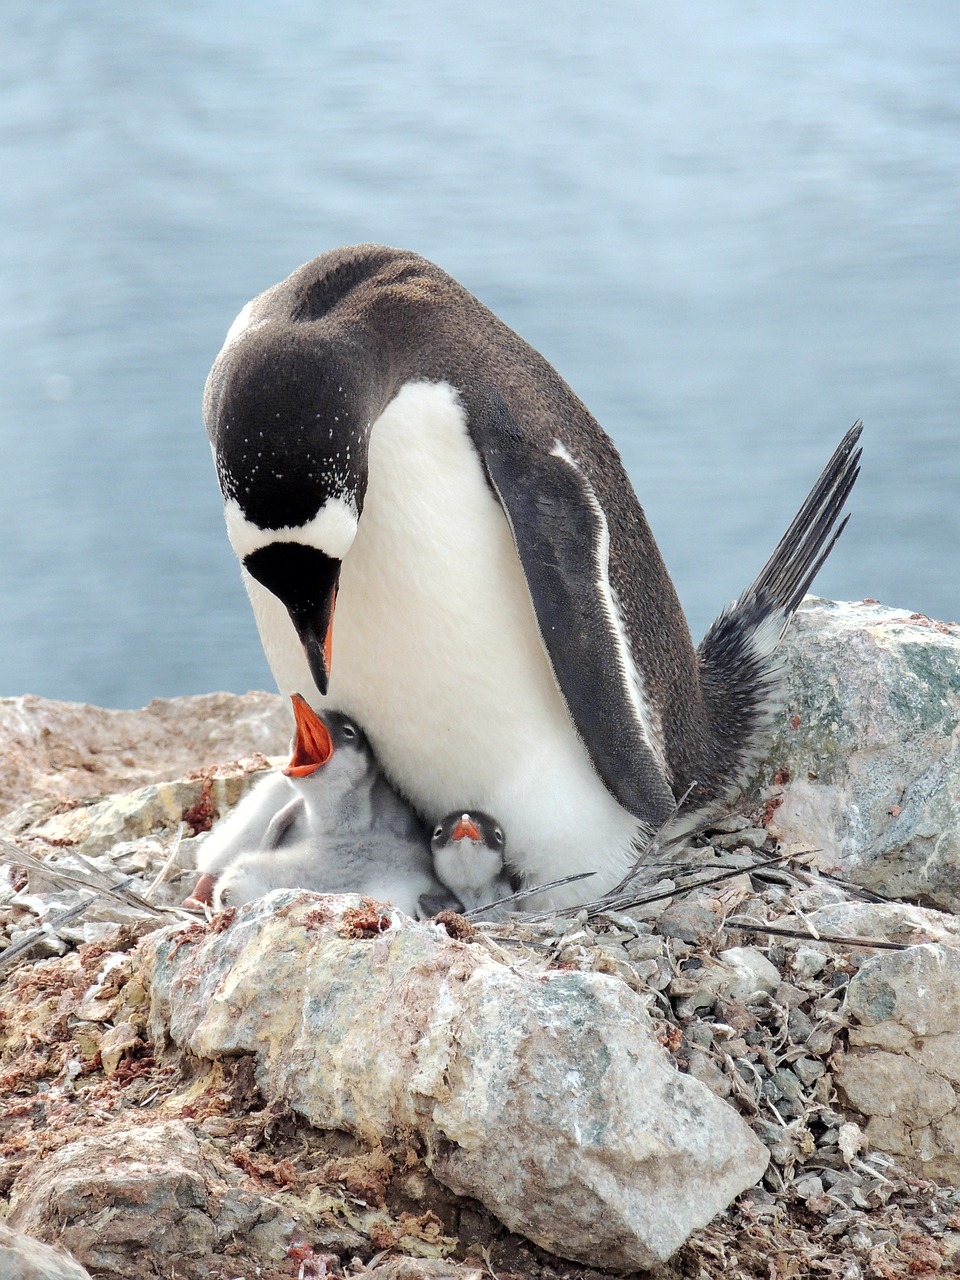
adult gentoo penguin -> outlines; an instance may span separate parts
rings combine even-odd
[[[857,474],[859,425],[848,433],[757,580],[720,616],[696,650],[670,579],[613,443],[549,364],[452,278],[414,253],[366,244],[325,253],[249,303],[231,327],[205,387],[204,414],[224,498],[228,535],[239,558],[268,660],[282,691],[300,690],[319,707],[324,697],[363,725],[388,777],[431,825],[458,807],[495,813],[510,833],[510,868],[528,885],[591,870],[590,897],[615,884],[633,859],[637,841],[669,819],[679,798],[696,784],[677,820],[688,822],[735,791],[760,743],[778,691],[775,648],[790,617],[841,529],[838,517]],[[582,883],[549,894],[554,907],[581,900]]]

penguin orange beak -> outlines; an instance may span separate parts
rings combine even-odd
[[[284,604],[302,645],[314,681],[321,695],[327,694],[332,651],[332,627],[341,562],[310,546],[293,542],[272,542],[247,555],[242,562],[246,571]]]
[[[466,838],[478,842],[482,841],[481,833],[475,824],[469,817],[470,816],[464,813],[453,830],[451,839],[458,841]]]
[[[327,763],[334,751],[333,742],[327,727],[317,714],[299,694],[292,694],[292,702],[296,725],[296,736],[293,752],[289,763],[283,770],[284,775],[292,777],[302,777],[310,775]]]
[[[320,620],[320,627],[315,630],[311,623],[301,624],[294,618],[312,676],[321,694],[326,695],[329,683],[329,678],[332,662],[332,644],[334,615],[337,591],[335,586],[329,599],[329,611],[324,622]],[[324,636],[321,644],[320,634]]]

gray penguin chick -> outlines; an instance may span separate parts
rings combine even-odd
[[[300,888],[323,893],[361,893],[392,904],[410,917],[424,916],[419,899],[437,900],[453,910],[460,905],[435,877],[424,832],[419,840],[403,841],[392,831],[373,827],[364,833],[357,833],[338,841],[324,841],[319,845],[310,839],[269,851],[241,855],[227,867],[213,888],[214,907],[219,910],[254,900],[278,888]]]
[[[465,911],[477,910],[515,892],[504,867],[505,839],[502,827],[492,815],[476,810],[465,812],[455,812],[442,819],[432,832],[431,845],[434,870],[438,878],[461,902]]]
[[[388,900],[412,916],[422,894],[441,894],[452,907],[458,905],[434,876],[426,829],[416,815],[387,782],[370,744],[358,725],[342,713],[330,711],[321,719],[301,697],[293,697],[297,731],[290,763],[261,781],[209,839],[200,860],[201,875],[193,899],[211,900],[217,909],[250,901],[277,888],[299,888],[328,893],[360,892]]]
[[[367,772],[369,763],[364,752],[351,750],[356,732],[345,718],[331,712],[332,731],[297,694],[293,699],[296,730],[290,762],[284,769],[274,769],[261,778],[226,818],[217,823],[201,847],[198,862],[200,876],[193,891],[182,905],[198,907],[210,902],[214,884],[228,865],[244,854],[278,849],[282,844],[305,839],[318,824],[337,827],[341,808],[346,810],[346,822],[354,821],[355,802],[350,793]],[[309,788],[309,811],[299,781],[322,771],[322,780]]]

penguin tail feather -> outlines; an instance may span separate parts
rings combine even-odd
[[[733,795],[743,783],[764,746],[766,733],[783,697],[782,663],[776,652],[791,619],[847,523],[848,516],[839,518],[859,473],[861,422],[857,422],[845,435],[798,512],[754,582],[712,624],[697,651],[701,686],[710,733],[697,787],[686,813],[700,815]]]

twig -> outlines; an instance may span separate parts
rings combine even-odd
[[[810,854],[817,850],[804,850],[797,853],[787,853],[766,858],[744,867],[731,869],[691,881],[654,894],[642,895],[623,893],[618,896],[613,892],[600,899],[548,913],[532,914],[529,919],[541,922],[554,916],[567,916],[586,910],[588,918],[594,918],[608,911],[629,912],[632,908],[642,907],[655,902],[689,893],[702,886],[720,882],[744,874],[750,874],[756,870]]]
[[[70,855],[79,861],[90,872],[92,880],[99,880],[104,891],[113,895],[126,904],[153,913],[160,911],[164,909],[150,903],[143,897],[127,887],[131,877],[125,877],[121,882],[111,883],[110,878],[97,868],[95,864],[79,852],[74,850]]]
[[[494,901],[479,908],[463,913],[465,919],[482,918],[482,913],[488,911],[492,908],[522,900],[545,891],[570,883],[590,878],[596,873],[593,872],[585,872],[566,877],[529,888],[520,890],[513,894]]]
[[[80,853],[72,850],[70,856],[78,860],[86,869],[86,873],[68,871],[44,861],[28,851],[20,848],[4,837],[0,835],[0,862],[25,866],[40,876],[57,883],[66,884],[92,891],[96,894],[108,896],[128,907],[132,907],[155,916],[173,914],[181,918],[187,918],[178,908],[155,905],[128,888],[131,879],[128,875],[118,882],[112,882],[110,878]]]
[[[171,851],[157,875],[144,892],[144,899],[149,900],[160,884],[164,882],[180,851],[185,825],[182,821],[178,827]]]
[[[761,924],[738,918],[730,918],[725,921],[725,928],[764,933],[812,941],[870,948],[894,950],[907,950],[909,944],[896,943],[886,940],[864,938],[818,933],[791,929],[786,927]]]
[[[43,925],[31,931],[27,936],[16,943],[11,943],[0,954],[0,968],[5,967],[6,964],[32,949],[36,942],[60,925],[81,914],[99,894],[95,893],[91,897],[61,912],[45,921]]]
[[[649,864],[648,854],[655,848],[660,849],[660,840],[664,833],[676,819],[689,796],[699,784],[695,780],[689,786],[682,796],[676,801],[671,812],[656,831],[652,834],[638,854],[633,864],[624,877],[609,892],[609,897],[622,892],[640,870],[644,870]]]

